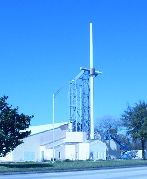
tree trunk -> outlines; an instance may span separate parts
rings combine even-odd
[[[143,139],[141,140],[142,148],[142,156],[143,160],[147,159],[145,157],[145,140]]]

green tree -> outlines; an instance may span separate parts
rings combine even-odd
[[[142,156],[144,160],[145,158],[145,145],[147,138],[147,103],[143,102],[145,101],[140,101],[140,102],[135,104],[135,106],[131,107],[132,106],[128,106],[127,110],[123,113],[121,118],[123,126],[126,127],[127,131],[127,134],[131,136],[134,140],[139,140],[141,142],[142,152]]]
[[[8,153],[13,150],[19,145],[22,143],[23,143],[23,139],[29,135],[30,135],[31,131],[30,131],[25,130],[29,127],[31,119],[33,116],[24,115],[23,113],[19,114],[18,111],[18,106],[17,108],[13,108],[11,104],[10,106],[7,102],[8,97],[6,96],[4,96],[0,98],[0,155],[1,157],[6,155]]]

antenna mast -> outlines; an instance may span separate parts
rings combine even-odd
[[[93,66],[93,36],[92,27],[92,23],[90,23],[90,139],[94,139],[94,82],[95,70]]]
[[[88,140],[89,139],[94,139],[94,77],[95,77],[102,72],[96,71],[93,65],[93,38],[92,27],[92,23],[90,23],[90,69],[85,68],[81,67],[80,70],[81,70],[79,74],[70,82],[70,121],[72,124],[72,131],[79,131],[86,132]]]

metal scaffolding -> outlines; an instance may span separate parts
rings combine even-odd
[[[82,70],[70,83],[70,121],[72,124],[72,131],[79,131],[86,132],[88,140],[90,137],[90,87],[89,83],[90,77],[90,71],[88,70]]]
[[[86,132],[87,136],[87,139],[94,139],[94,79],[98,74],[102,74],[101,73],[100,71],[96,71],[93,64],[93,40],[92,27],[92,23],[90,23],[90,67],[89,69],[85,68],[81,68],[81,72],[70,82],[70,121],[72,124],[72,131],[79,131]]]

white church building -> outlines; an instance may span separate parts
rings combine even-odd
[[[67,123],[58,123],[54,124],[54,129],[52,124],[36,126],[32,126],[30,127],[31,133],[31,135],[23,140],[25,142],[17,147],[5,157],[0,157],[0,161],[11,161],[15,162],[28,161],[38,161],[36,162],[51,160],[54,158],[56,160],[67,160],[65,159],[74,160],[85,160],[89,159],[94,160],[106,160],[106,144],[99,140],[87,140],[86,133],[82,132],[71,132],[71,125]]]

